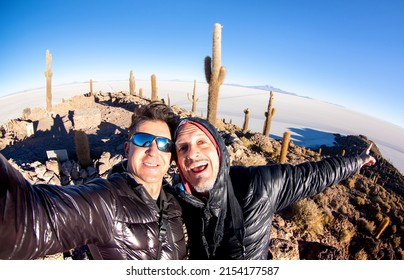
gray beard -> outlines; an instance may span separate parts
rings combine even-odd
[[[213,188],[214,184],[215,183],[209,183],[209,184],[202,186],[194,186],[194,190],[199,193],[204,193],[209,191]]]

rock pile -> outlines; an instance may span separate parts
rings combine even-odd
[[[98,160],[96,160],[92,166],[84,167],[80,166],[80,164],[74,160],[66,160],[61,162],[56,159],[50,159],[43,163],[37,161],[30,163],[25,163],[20,166],[11,158],[10,163],[23,174],[23,176],[33,184],[51,184],[63,186],[70,185],[79,185],[85,183],[90,180],[98,177],[105,178],[113,165],[123,160],[123,156],[119,155],[113,156],[112,158],[109,152],[104,152]]]

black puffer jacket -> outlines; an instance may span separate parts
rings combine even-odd
[[[207,201],[202,201],[185,191],[182,184],[176,185],[172,191],[177,197],[183,210],[183,216],[189,236],[188,244],[190,251],[190,259],[267,259],[270,233],[273,214],[299,200],[319,193],[328,187],[356,173],[360,168],[360,157],[341,157],[325,159],[319,162],[309,162],[294,166],[276,164],[272,165],[247,167],[239,166],[230,167],[228,151],[220,135],[207,121],[193,118],[188,118],[192,122],[197,122],[208,130],[216,140],[221,152],[221,164],[218,177]]]
[[[127,173],[115,174],[108,179],[96,179],[84,185],[62,187],[50,185],[32,185],[24,179],[22,175],[10,165],[0,153],[0,259],[33,259],[47,255],[65,251],[88,243],[94,256],[100,259],[157,259],[159,247],[159,225],[162,212],[143,186],[136,183],[132,176]],[[167,217],[165,226],[167,230],[162,233],[161,259],[184,259],[186,255],[185,240],[182,226],[181,209],[173,196],[162,191],[160,195],[161,204]]]

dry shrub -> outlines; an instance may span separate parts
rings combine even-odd
[[[355,254],[355,259],[358,260],[367,260],[368,258],[368,256],[364,249],[362,249]]]
[[[262,145],[261,148],[262,152],[267,153],[265,154],[273,155],[274,151],[273,147],[268,145]]]
[[[252,145],[252,141],[251,141],[245,137],[244,136],[240,138],[240,139],[245,147],[248,148]]]
[[[314,201],[323,208],[326,208],[330,202],[329,203],[330,197],[323,192],[322,193],[315,195],[313,198]]]
[[[392,225],[391,228],[391,230],[392,234],[398,233],[397,232],[397,226],[396,225]]]
[[[363,198],[358,196],[358,197],[355,198],[355,201],[358,206],[361,206],[366,204],[366,200]]]
[[[346,205],[341,205],[338,209],[339,212],[345,215],[348,214],[348,209]]]
[[[381,222],[383,219],[384,218],[382,213],[380,212],[376,214],[375,219],[379,222]]]
[[[364,218],[360,218],[358,221],[358,226],[362,229],[371,233],[375,230],[375,226],[373,221],[370,221]]]
[[[346,229],[342,229],[342,230],[339,237],[339,241],[342,243],[349,244],[351,240],[355,233],[354,231]]]
[[[393,241],[392,243],[394,248],[396,248],[396,249],[400,247],[401,243],[401,236],[395,236],[392,241]]]
[[[389,213],[391,209],[391,205],[389,201],[385,199],[387,198],[385,196],[384,198],[380,196],[375,196],[372,198],[372,202],[380,206],[381,207],[383,212],[385,213]],[[379,192],[380,194],[382,193],[380,192]]]
[[[347,179],[347,183],[349,188],[352,189],[356,188],[355,187],[356,179],[357,178],[351,177]]]
[[[402,250],[401,248],[397,250],[397,259],[402,260],[404,260],[404,250]]]
[[[305,199],[296,203],[292,206],[293,220],[298,226],[306,230],[307,230],[313,234],[321,234],[324,230],[324,213],[320,210],[315,202],[309,199]]]

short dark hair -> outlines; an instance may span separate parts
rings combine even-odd
[[[171,139],[174,139],[174,133],[177,126],[179,122],[179,116],[177,116],[169,106],[163,103],[156,101],[150,103],[145,105],[141,105],[136,108],[132,116],[131,124],[128,129],[128,137],[130,138],[137,128],[139,124],[145,121],[162,121],[166,123],[170,129]]]

